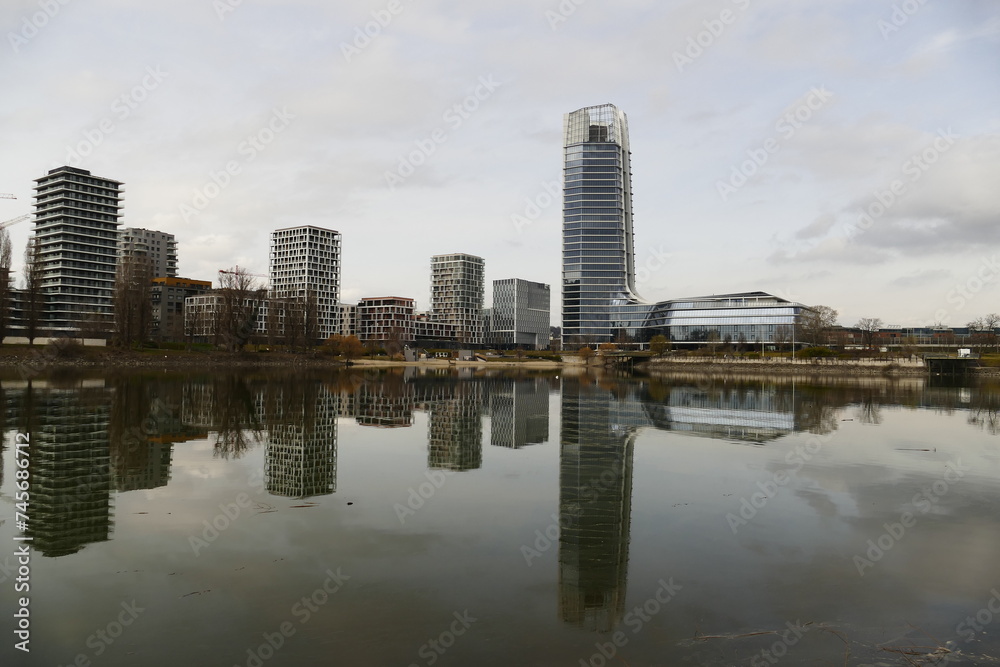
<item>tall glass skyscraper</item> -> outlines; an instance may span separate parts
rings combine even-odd
[[[635,289],[634,248],[630,154],[627,115],[612,104],[584,108],[564,115],[563,302],[562,332],[564,345],[573,346],[623,340],[640,344],[661,333],[674,342],[696,344],[710,340],[756,343],[793,339],[796,318],[803,306],[763,292],[728,294],[652,303],[640,299]]]
[[[582,109],[568,114],[564,118],[565,165],[564,170],[563,287],[563,340],[586,342],[612,340],[614,323],[613,305],[639,303],[634,287],[631,172],[627,120],[625,114],[614,106],[609,104]]]

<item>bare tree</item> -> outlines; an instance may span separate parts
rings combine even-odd
[[[24,266],[24,315],[26,335],[29,340],[29,344],[33,345],[34,339],[38,336],[44,304],[44,295],[42,289],[42,278],[40,252],[41,250],[40,243],[37,236],[33,235],[29,238],[25,251]]]
[[[878,318],[862,318],[857,322],[856,327],[861,331],[863,342],[865,347],[870,349],[874,347],[875,339],[878,332],[883,326],[882,320]]]
[[[220,271],[220,287],[219,292],[221,296],[216,321],[216,341],[230,351],[240,351],[254,333],[260,303],[264,297],[253,276],[244,269],[238,266],[230,270]]]
[[[141,345],[149,335],[152,319],[152,310],[150,294],[153,269],[152,262],[146,257],[125,255],[121,259],[117,268],[113,297],[114,323],[114,340],[117,345],[130,348],[137,344]]]
[[[998,339],[997,328],[1000,327],[1000,314],[992,313],[982,317],[984,332],[986,336],[987,343],[995,349],[1000,348],[998,345]]]
[[[0,227],[0,343],[7,334],[9,326],[9,316],[11,285],[11,274],[12,246],[8,230]]]
[[[779,325],[775,327],[773,339],[780,352],[783,349],[785,345],[791,341],[792,337],[792,331],[790,326],[786,325]]]
[[[798,339],[813,345],[822,345],[826,343],[826,332],[837,325],[838,311],[823,305],[816,305],[802,312],[798,317],[797,328],[792,334]]]

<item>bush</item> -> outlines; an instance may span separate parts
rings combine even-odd
[[[805,358],[832,357],[838,356],[836,352],[826,347],[811,347],[802,349],[798,352],[798,356]]]

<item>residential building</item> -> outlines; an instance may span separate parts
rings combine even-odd
[[[172,277],[157,277],[152,280],[151,292],[152,314],[151,339],[158,341],[182,341],[185,336],[184,322],[185,318],[184,307],[186,298],[205,294],[212,289],[212,281],[206,281]]]
[[[291,300],[304,305],[314,303],[319,339],[324,340],[334,334],[340,334],[338,318],[340,311],[339,307],[341,262],[341,234],[336,231],[313,226],[301,226],[274,230],[271,235],[269,279],[272,299]]]
[[[550,285],[518,279],[506,279],[493,281],[493,306],[491,310],[490,333],[492,344],[502,348],[511,349],[520,347],[538,350],[549,348],[550,326]]]
[[[357,305],[351,304],[344,304],[338,304],[338,312],[339,332],[341,336],[355,336],[358,334],[357,321]]]
[[[636,292],[630,154],[627,116],[612,104],[583,108],[564,116],[564,186],[562,338],[565,348],[613,341],[644,346],[653,336],[663,334],[677,346],[699,346],[710,340],[754,343],[775,341],[778,328],[792,327],[805,306],[762,292],[753,292],[696,297],[653,303],[641,299]]]
[[[118,246],[118,255],[119,259],[130,256],[146,257],[150,261],[153,277],[168,277],[172,278],[177,276],[177,243],[173,234],[140,228],[125,228],[120,231]]]
[[[107,329],[112,318],[112,299],[115,280],[123,182],[95,176],[86,170],[64,166],[49,171],[46,175],[35,180],[35,210],[34,239],[38,243],[45,307],[42,328],[54,334],[77,334],[82,329],[100,328]]]
[[[410,298],[390,296],[360,299],[357,308],[357,333],[359,340],[365,343],[380,343],[394,342],[398,344],[406,344],[414,341],[414,300]]]
[[[480,346],[484,344],[484,330],[482,318],[482,312],[484,305],[484,283],[485,263],[482,257],[459,253],[432,256],[431,260],[431,312],[434,320],[452,325],[455,329],[455,341],[461,346]]]
[[[184,307],[184,317],[185,339],[198,342],[221,343],[220,319],[227,308],[227,295],[220,290],[215,290],[198,295],[185,298]],[[266,322],[267,312],[266,307],[267,297],[265,289],[254,290],[243,302],[242,312],[248,314],[247,321],[252,327],[252,333],[262,336],[266,334]]]

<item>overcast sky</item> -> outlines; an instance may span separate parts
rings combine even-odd
[[[868,315],[899,325],[925,325],[939,319],[957,325],[1000,308],[1000,163],[1000,5],[994,0],[819,1],[765,0],[509,0],[497,4],[434,0],[4,0],[0,13],[0,189],[20,199],[0,201],[0,221],[30,212],[32,180],[59,165],[72,164],[126,183],[123,224],[176,234],[181,276],[215,280],[217,271],[237,264],[266,275],[271,230],[310,223],[343,233],[342,300],[381,295],[411,296],[428,307],[430,255],[462,251],[486,258],[489,303],[492,279],[519,277],[553,285],[553,324],[560,324],[561,201],[549,204],[548,189],[561,187],[562,114],[588,105],[615,103],[629,115],[640,293],[649,300],[754,290],[836,308],[847,326]],[[12,228],[18,266],[30,224]]]

